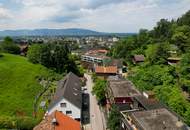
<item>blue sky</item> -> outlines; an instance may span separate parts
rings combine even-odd
[[[13,29],[25,29],[48,28],[83,28],[90,29],[98,31],[107,32],[137,32],[141,28],[151,29],[155,25],[157,21],[162,18],[171,19],[175,19],[183,14],[190,9],[190,0],[0,0],[0,30]]]

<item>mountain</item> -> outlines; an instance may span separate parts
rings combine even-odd
[[[79,29],[75,28],[72,28],[68,29],[42,29],[26,30],[8,30],[0,31],[0,36],[61,36],[59,35],[68,36],[92,36],[109,35],[115,35],[119,36],[128,35],[128,33],[106,33],[94,31],[86,29]]]

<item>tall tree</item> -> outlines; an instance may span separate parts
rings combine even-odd
[[[167,59],[169,56],[169,43],[165,42],[162,43],[154,44],[149,45],[147,50],[146,51],[146,55],[148,63],[152,65],[155,64],[165,64],[167,63]]]
[[[175,30],[173,35],[171,39],[174,45],[175,44],[180,49],[182,53],[189,51],[190,47],[190,26],[184,25],[182,26],[178,26]]]
[[[67,45],[65,44],[53,44],[49,43],[47,44],[38,44],[32,45],[29,49],[27,56],[30,61],[34,63],[39,63],[49,68],[54,69],[58,72],[61,73],[65,72],[69,72],[71,71],[77,74],[79,74],[79,71],[75,63],[72,58],[69,57],[70,53]]]
[[[10,37],[5,37],[3,41],[0,46],[0,47],[2,51],[2,52],[14,54],[19,54],[20,52],[20,48],[14,43],[12,38]]]

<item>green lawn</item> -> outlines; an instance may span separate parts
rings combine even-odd
[[[0,117],[5,116],[9,116],[11,117],[19,115],[27,116],[32,117],[33,109],[33,104],[35,96],[44,88],[37,82],[37,77],[41,76],[45,76],[46,77],[50,74],[48,70],[44,67],[40,65],[35,65],[27,61],[27,59],[23,57],[9,54],[3,54],[4,56],[0,58]]]

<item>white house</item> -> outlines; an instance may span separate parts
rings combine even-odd
[[[65,76],[63,80],[61,80],[58,82],[58,86],[55,94],[53,100],[52,100],[48,109],[48,113],[49,115],[55,111],[56,110],[61,112],[71,117],[76,120],[80,121],[81,120],[81,116],[82,100],[81,83],[81,81],[79,77],[74,74],[70,72],[70,73]]]

